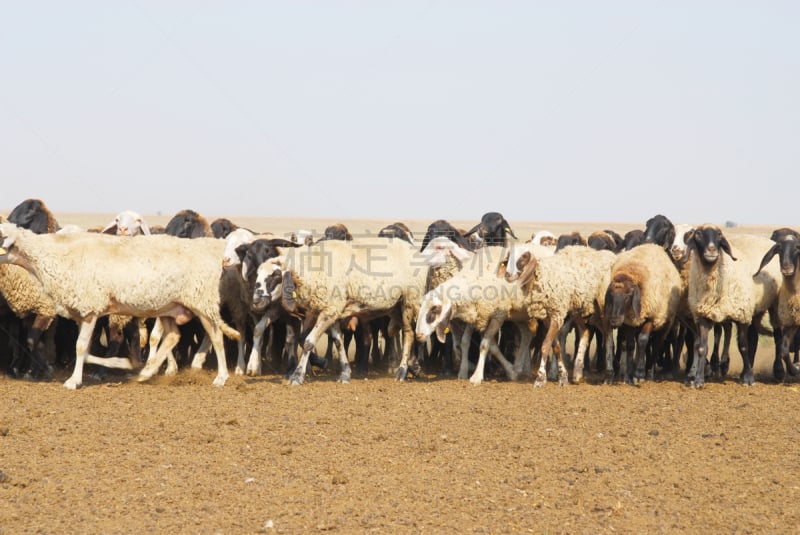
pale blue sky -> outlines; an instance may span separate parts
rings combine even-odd
[[[767,1],[559,2],[465,1],[422,2],[407,0],[362,2],[34,1],[0,3],[0,206],[9,209],[27,197],[40,197],[55,211],[171,213],[188,207],[210,215],[475,219],[487,211],[501,211],[509,221],[642,221],[659,212],[677,222],[797,225],[800,158],[800,3]]]

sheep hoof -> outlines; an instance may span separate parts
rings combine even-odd
[[[605,378],[604,379],[604,384],[609,385],[613,385],[614,383],[614,378],[613,374],[606,374]]]
[[[137,381],[139,382],[143,382],[148,380],[153,376],[153,372],[145,369],[143,369],[139,374],[137,377]]]
[[[544,386],[546,384],[547,380],[547,374],[542,372],[540,372],[537,376],[537,378],[534,383],[534,387],[536,388],[540,388]]]
[[[562,387],[568,384],[568,377],[565,375],[560,375],[558,379],[559,385],[559,386],[563,386]]]
[[[480,385],[482,382],[482,378],[471,377],[469,380],[469,382],[473,385]]]
[[[404,366],[400,366],[397,370],[395,374],[395,376],[397,381],[405,381],[407,378],[407,374],[408,372],[406,367]]]
[[[742,374],[740,378],[743,385],[747,386],[751,386],[755,383],[754,376],[752,370]]]
[[[164,376],[175,376],[177,373],[177,367],[172,367],[168,366],[165,370]]]
[[[214,379],[213,384],[214,386],[221,387],[225,385],[227,378],[227,376],[224,377],[218,376]]]
[[[234,372],[234,374],[240,376],[245,374],[244,370],[238,366],[236,366]]]
[[[773,375],[776,381],[780,383],[784,381],[785,377],[785,371],[783,363],[781,360],[775,360],[773,366]],[[790,364],[789,368],[790,374],[792,370],[792,367]]]
[[[302,385],[304,380],[303,377],[298,374],[294,373],[289,379],[289,383],[287,383],[291,386],[300,386]]]
[[[81,386],[81,385],[82,384],[73,378],[71,377],[62,385],[67,388],[71,390],[75,390]]]

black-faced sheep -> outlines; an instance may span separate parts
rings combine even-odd
[[[22,228],[28,229],[37,234],[56,233],[60,227],[54,215],[41,199],[27,199],[15,207],[11,212],[8,218],[9,223],[13,223]]]
[[[497,212],[489,212],[482,215],[481,222],[465,233],[465,237],[469,237],[474,234],[478,236],[483,244],[487,246],[506,246],[510,245],[508,237],[517,239],[512,230],[509,224],[503,216],[503,215]]]
[[[203,216],[192,210],[181,210],[174,215],[167,224],[165,228],[165,233],[172,236],[184,238],[213,237],[213,233],[208,222]]]
[[[586,246],[587,244],[586,239],[582,236],[576,231],[569,233],[561,234],[558,238],[556,246],[556,252],[557,252],[569,246]]]
[[[688,303],[698,329],[695,357],[687,378],[689,386],[702,387],[705,381],[704,368],[708,351],[708,333],[713,323],[736,322],[738,345],[744,363],[740,378],[744,385],[752,385],[754,381],[753,362],[758,340],[758,327],[765,312],[770,311],[770,318],[776,338],[780,336],[777,315],[777,297],[781,279],[779,266],[769,265],[759,271],[759,263],[764,255],[773,245],[772,241],[764,237],[747,235],[732,235],[728,239],[716,225],[700,225],[692,232],[687,244],[691,256],[688,283]],[[776,349],[776,360],[781,359]]]
[[[474,249],[473,245],[464,235],[461,231],[445,220],[436,220],[427,227],[426,233],[423,239],[420,251],[424,251],[432,240],[438,237],[448,238],[459,246],[469,251]]]
[[[222,239],[227,238],[230,233],[239,228],[239,226],[234,223],[229,219],[225,218],[218,218],[211,222],[210,227],[212,234],[215,238]]]

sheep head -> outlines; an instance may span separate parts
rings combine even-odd
[[[253,298],[252,309],[256,312],[261,312],[274,302],[279,301],[283,293],[284,275],[282,257],[277,257],[268,260],[261,264],[256,271],[256,279],[253,294]],[[291,277],[290,273],[286,273]]]
[[[647,220],[643,238],[643,243],[654,243],[661,246],[666,250],[672,245],[675,239],[675,228],[671,221],[664,215],[659,214]]]
[[[604,313],[612,328],[619,328],[624,322],[626,315],[630,312],[634,318],[640,318],[641,312],[641,290],[629,275],[625,274],[616,274],[612,279],[607,289],[605,297]]]
[[[126,210],[116,215],[115,219],[102,229],[100,233],[111,234],[115,234],[121,236],[135,236],[139,234],[149,235],[150,231],[149,227],[140,214],[131,210]]]
[[[423,297],[420,308],[416,329],[416,337],[418,341],[425,341],[431,334],[435,332],[438,340],[444,343],[449,323],[453,313],[452,301],[439,290],[432,290]]]
[[[792,237],[789,237],[775,243],[765,254],[757,271],[753,276],[757,276],[766,265],[771,261],[774,256],[778,255],[780,264],[781,274],[786,278],[794,277],[797,270],[797,265],[800,260],[800,240]]]
[[[716,263],[720,257],[721,251],[726,253],[733,261],[738,260],[732,255],[731,246],[719,227],[712,225],[701,225],[692,231],[687,240],[687,253],[692,250],[696,252],[700,262],[707,267]]]

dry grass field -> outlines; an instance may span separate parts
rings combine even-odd
[[[606,385],[591,372],[585,384],[534,388],[530,379],[513,383],[495,375],[478,387],[428,369],[426,375],[400,384],[385,372],[375,371],[346,385],[337,384],[335,372],[319,372],[300,387],[287,387],[277,373],[252,378],[232,377],[222,389],[211,386],[214,371],[181,371],[177,376],[140,383],[124,373],[111,373],[101,380],[87,375],[84,388],[71,392],[60,386],[68,370],[49,383],[0,378],[0,533],[651,533],[796,533],[800,522],[800,384],[793,380],[778,385],[770,379],[772,343],[763,336],[757,360],[757,384],[750,388],[737,384],[739,353],[733,348],[731,373],[725,381],[712,381],[702,390],[687,389],[680,380],[664,378],[638,386]],[[610,227],[621,233],[644,224],[511,222],[518,237],[525,240],[536,230],[589,232]],[[256,230],[286,233],[302,228],[319,232],[333,220],[303,219],[234,218],[236,223]],[[104,226],[114,214],[56,214],[61,225]],[[374,232],[394,221],[344,220],[353,233]],[[772,227],[739,227],[729,231],[769,235]],[[405,221],[420,238],[429,221]],[[146,216],[151,225],[167,223],[168,217]],[[451,222],[468,228],[478,220]]]

